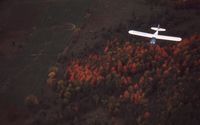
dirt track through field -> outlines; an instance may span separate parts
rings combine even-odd
[[[7,1],[3,0],[5,1],[1,1],[0,10],[1,10],[0,15],[0,70],[1,68],[0,77],[0,93],[1,105],[14,104],[20,105],[24,103],[24,99],[28,94],[42,95],[42,89],[46,82],[46,78],[48,70],[50,66],[56,63],[58,53],[62,52],[68,42],[70,38],[70,35],[75,25],[77,25],[83,21],[85,12],[91,2],[90,0],[83,1],[73,0],[46,0],[42,1],[38,0],[25,0],[17,1],[19,0],[11,1],[12,0]]]

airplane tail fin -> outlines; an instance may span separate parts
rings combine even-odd
[[[151,27],[151,30],[160,31],[165,31],[167,30],[163,28]]]

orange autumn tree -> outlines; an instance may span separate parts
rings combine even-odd
[[[101,54],[90,54],[86,57],[79,59],[73,59],[66,65],[66,69],[64,77],[61,81],[57,77],[57,82],[54,87],[59,98],[61,98],[67,105],[73,102],[80,103],[78,109],[85,104],[81,101],[85,98],[95,101],[95,105],[100,104],[107,105],[108,110],[115,113],[123,109],[131,112],[133,110],[127,109],[125,105],[132,105],[133,108],[136,107],[141,109],[138,114],[145,115],[140,119],[145,119],[149,118],[152,111],[152,107],[160,108],[165,111],[166,114],[172,112],[173,108],[182,98],[186,92],[181,87],[192,85],[193,84],[189,84],[189,78],[193,83],[197,82],[197,75],[200,70],[199,66],[200,64],[200,57],[199,53],[200,47],[200,35],[195,35],[190,38],[184,40],[173,44],[162,46],[158,45],[140,44],[136,44],[128,42],[120,42],[117,40],[110,41],[104,48]],[[53,79],[56,79],[57,75],[54,75]],[[153,113],[157,113],[159,116],[159,111]],[[48,85],[52,87],[52,83]],[[159,104],[167,104],[165,105],[157,105]],[[140,116],[136,116],[138,119]]]
[[[96,86],[104,83],[110,79],[115,79],[115,83],[116,82],[120,84],[120,86],[128,87],[132,86],[139,91],[140,87],[149,82],[153,82],[155,79],[164,78],[168,76],[173,71],[179,71],[177,65],[181,65],[174,62],[174,58],[179,52],[185,48],[182,46],[188,46],[188,44],[192,44],[193,38],[190,40],[185,40],[173,46],[161,47],[158,45],[139,45],[131,44],[130,42],[120,43],[115,40],[108,43],[104,50],[102,55],[98,54],[92,54],[87,57],[83,59],[76,59],[71,62],[67,65],[66,71],[67,77],[67,83],[75,86],[79,86],[87,84],[87,85]],[[131,100],[134,98],[130,96]],[[140,94],[144,95],[141,91]],[[134,86],[139,86],[135,88]],[[123,95],[123,92],[120,93]],[[190,43],[187,42],[190,41]]]

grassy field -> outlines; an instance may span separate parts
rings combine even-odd
[[[35,1],[28,0],[30,1],[5,1],[7,2],[2,1],[1,10],[1,36],[1,40],[0,44],[1,46],[1,57],[0,65],[1,73],[0,77],[1,91],[1,98],[5,99],[3,102],[7,101],[16,104],[23,104],[24,97],[31,93],[38,95],[40,95],[45,81],[47,71],[50,66],[56,63],[58,53],[61,53],[65,47],[65,46],[69,44],[71,31],[69,26],[66,26],[66,24],[70,23],[78,25],[85,19],[83,17],[87,8],[90,5],[91,1],[69,1],[63,0],[55,1],[51,0],[39,1]],[[12,45],[12,42],[15,42],[15,45]]]

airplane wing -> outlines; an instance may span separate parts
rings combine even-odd
[[[151,38],[155,35],[148,33],[143,32],[132,30],[128,31],[129,34],[140,36],[145,37]]]
[[[162,35],[158,35],[154,37],[157,39],[164,40],[175,41],[179,41],[183,40],[179,37],[166,36]]]

